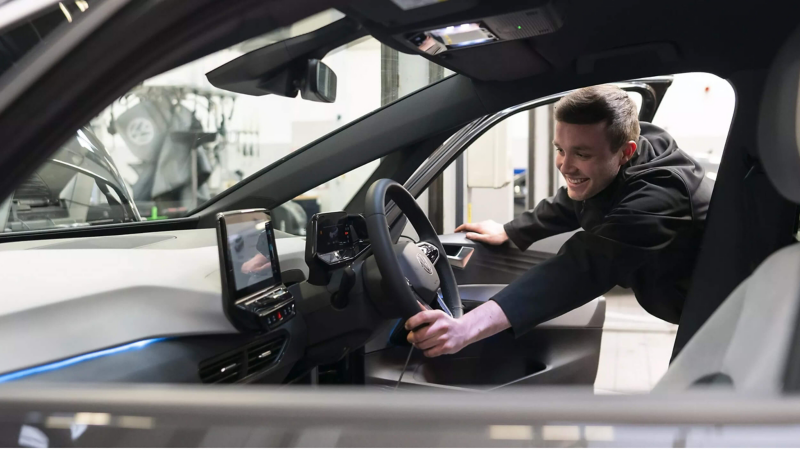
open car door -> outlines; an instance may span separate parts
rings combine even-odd
[[[517,338],[508,330],[466,347],[457,354],[428,359],[418,351],[412,354],[401,383],[411,385],[487,389],[513,385],[593,385],[597,374],[605,312],[605,298],[599,297],[568,313],[540,325],[530,332]],[[439,236],[455,274],[465,313],[484,303],[532,267],[555,255],[566,240],[576,232],[569,232],[539,241],[523,252],[509,242],[501,246],[491,246],[466,239],[464,232]],[[522,104],[476,120],[460,130],[444,143],[409,180],[404,186],[417,197],[477,139],[497,124],[515,114],[555,103],[569,92],[564,92]],[[409,351],[401,325],[395,330],[376,339],[367,348],[367,382],[390,384],[398,380]],[[641,94],[640,121],[651,122],[665,93],[673,81],[671,76],[617,83],[624,90]],[[397,217],[392,230],[402,230],[405,226],[405,217]],[[386,213],[392,218],[391,204]]]

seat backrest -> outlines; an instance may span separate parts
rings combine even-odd
[[[744,281],[736,288],[687,343],[653,391],[671,391],[711,385],[739,391],[776,394],[782,391],[786,363],[794,334],[800,302],[800,244],[795,244],[773,253]],[[800,203],[800,27],[786,41],[774,59],[767,77],[759,111],[758,136],[759,159],[770,181],[781,195],[793,203]]]
[[[654,388],[653,392],[683,390],[696,386],[716,385],[740,391],[767,393],[777,393],[781,390],[786,358],[793,335],[800,301],[800,244],[796,244],[778,251],[765,260],[751,276],[739,285],[692,338],[673,362],[665,375]]]

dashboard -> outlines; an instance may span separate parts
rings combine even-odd
[[[243,273],[234,274],[244,286],[260,286],[279,296],[265,301],[267,307],[253,311],[264,316],[265,327],[244,330],[225,312],[225,283],[219,257],[219,237],[214,229],[185,230],[116,236],[14,242],[0,245],[0,272],[16,281],[5,286],[4,302],[0,302],[0,382],[68,381],[194,383],[229,383],[233,382],[282,383],[301,359],[317,364],[336,361],[349,348],[358,348],[373,332],[376,325],[384,322],[362,295],[345,307],[333,307],[329,286],[304,282],[310,276],[308,246],[323,250],[314,258],[326,266],[327,277],[344,265],[353,261],[369,247],[364,218],[334,213],[315,216],[319,239],[307,239],[274,231],[271,244],[273,261],[267,274],[242,279]],[[240,229],[231,235],[230,247],[242,254],[232,256],[238,265],[252,257],[247,251],[249,239]]]
[[[226,315],[218,236],[215,229],[184,230],[115,236],[26,241],[0,244],[0,272],[7,281],[0,309],[0,382],[268,383],[283,384],[315,366],[337,362],[350,351],[367,346],[368,353],[385,349],[395,321],[377,310],[361,274],[370,273],[370,259],[365,259],[370,244],[363,217],[338,213],[325,213],[312,217],[308,239],[276,231],[266,250],[273,260],[264,274],[235,273],[244,287],[263,288],[265,296],[265,309],[255,308],[250,311],[265,318],[266,323],[257,329],[242,330]],[[254,258],[264,228],[235,230],[227,244],[237,253],[230,259],[239,265]],[[582,315],[552,326],[567,327],[586,322]],[[489,286],[463,286],[462,294]],[[589,317],[594,318],[598,307],[590,305]],[[477,301],[484,294],[469,294]]]
[[[37,369],[106,351],[108,356],[52,371],[36,372],[19,380],[200,382],[198,368],[205,360],[268,336],[242,335],[224,315],[221,306],[221,278],[215,229],[198,229],[119,236],[15,242],[0,245],[0,273],[16,282],[4,284],[4,298],[0,305],[0,376]],[[280,257],[282,274],[292,290],[299,291],[298,282],[307,276],[308,269],[304,261],[305,239],[276,231],[276,247]],[[289,322],[282,328],[293,337],[284,351],[284,361],[288,363],[301,357],[305,346],[305,325],[300,318]],[[98,365],[110,364],[127,370],[93,370]],[[138,358],[149,363],[123,364],[118,361]],[[135,351],[115,352],[133,344],[143,346]]]

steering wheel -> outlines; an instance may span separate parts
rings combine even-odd
[[[365,217],[374,259],[381,276],[382,298],[372,298],[373,302],[384,305],[384,310],[388,309],[397,312],[406,320],[422,310],[420,303],[429,304],[435,301],[440,287],[444,303],[455,318],[462,317],[463,308],[456,281],[442,245],[434,228],[413,197],[403,186],[390,179],[379,179],[373,183],[366,194]],[[420,242],[415,245],[411,242],[393,243],[386,218],[385,206],[387,198],[393,200],[400,211],[404,213],[420,237]]]

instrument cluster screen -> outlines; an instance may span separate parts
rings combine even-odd
[[[328,253],[350,247],[360,240],[357,232],[354,228],[351,223],[340,223],[336,225],[326,227],[320,230],[318,234],[318,241],[317,251],[320,253]]]
[[[328,264],[333,265],[351,260],[365,249],[369,244],[365,219],[359,215],[348,215],[342,212],[317,214],[312,220],[314,229],[316,257]]]

